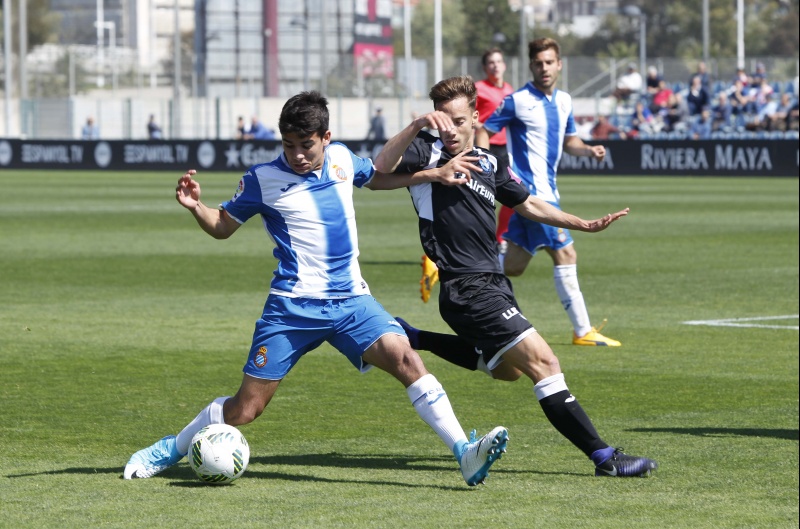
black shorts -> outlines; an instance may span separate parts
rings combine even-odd
[[[513,293],[511,282],[505,275],[496,273],[456,274],[444,274],[440,272],[440,284],[439,309],[442,317],[458,336],[468,341],[483,354],[485,363],[491,369],[499,362],[501,354],[536,330],[522,314]]]

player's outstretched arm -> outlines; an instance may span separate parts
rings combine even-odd
[[[590,157],[596,159],[598,162],[603,161],[606,153],[605,147],[601,145],[589,145],[585,143],[576,135],[564,137],[564,151],[574,156],[585,157]]]
[[[513,209],[523,216],[532,220],[553,226],[587,232],[600,232],[616,221],[629,213],[629,207],[614,213],[610,213],[599,219],[591,220],[586,220],[561,210],[538,198],[529,195],[527,200]]]
[[[479,157],[466,155],[465,151],[455,156],[443,166],[422,170],[412,174],[407,174],[396,173],[388,174],[377,172],[366,186],[372,190],[388,190],[411,186],[419,184],[436,182],[446,185],[461,185],[471,180],[470,171],[481,171],[481,168],[473,163],[478,161]]]
[[[200,201],[201,191],[200,184],[193,177],[197,172],[191,168],[180,178],[176,187],[176,200],[194,216],[199,226],[207,233],[217,239],[225,239],[231,236],[238,228],[240,224],[223,210],[210,208]]]

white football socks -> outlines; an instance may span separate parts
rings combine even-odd
[[[454,413],[446,393],[434,375],[426,374],[407,388],[407,393],[415,409],[424,422],[430,426],[452,451],[457,442],[462,441],[466,442],[466,436]]]
[[[577,265],[559,265],[554,267],[554,281],[557,294],[572,323],[575,335],[579,336],[583,336],[591,331],[591,325],[583,295],[580,288],[577,276]]]
[[[179,453],[187,455],[193,436],[204,427],[210,424],[220,424],[224,423],[223,405],[230,397],[219,397],[213,401],[200,412],[176,437],[176,446]]]
[[[543,379],[536,384],[533,389],[537,399],[539,401],[561,391],[569,391],[565,382],[565,378],[563,373],[559,373]]]

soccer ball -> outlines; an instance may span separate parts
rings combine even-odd
[[[241,476],[248,465],[250,452],[247,441],[238,429],[226,424],[213,424],[205,427],[196,433],[192,439],[188,458],[190,466],[200,479],[208,483],[217,484],[229,483]]]

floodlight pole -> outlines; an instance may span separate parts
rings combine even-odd
[[[745,58],[744,35],[744,24],[745,18],[744,0],[737,0],[737,68],[745,68]]]
[[[27,3],[27,0],[19,0],[19,57],[20,65],[19,69],[20,75],[20,99],[27,99],[28,95],[27,70],[26,65],[26,61],[28,45]]]
[[[97,86],[98,88],[102,88],[105,84],[104,73],[104,25],[104,9],[103,0],[97,0],[96,6],[97,15],[97,19],[95,24],[96,28],[97,44],[97,63],[98,67]]]
[[[4,110],[5,132],[6,137],[10,137],[11,133],[11,100],[10,102],[12,84],[11,81],[11,20],[12,16],[11,7],[11,0],[3,0],[4,41],[4,82],[5,86],[4,93]]]
[[[434,76],[435,74],[434,82],[438,83],[443,77],[442,41],[442,4],[441,0],[435,0],[434,5]]]

